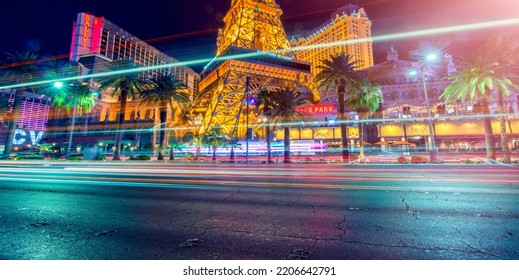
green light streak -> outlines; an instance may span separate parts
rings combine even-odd
[[[378,42],[395,40],[458,32],[508,26],[519,25],[519,18],[506,19],[446,27],[436,28],[398,33],[376,36],[369,38],[356,39],[304,46],[295,47],[291,49],[291,53],[303,50],[314,49],[354,44],[368,42]],[[151,71],[166,68],[170,68],[203,64],[214,62],[255,57],[265,55],[265,52],[252,52],[250,53],[193,60],[184,62],[177,62],[169,64],[144,67],[139,67],[132,69],[107,72],[76,76],[58,79],[53,79],[1,86],[0,89],[1,90],[39,86],[47,84],[52,84],[56,82],[74,81],[81,79],[100,78],[114,75],[140,73],[146,71]],[[271,54],[276,54],[278,51],[272,51]]]

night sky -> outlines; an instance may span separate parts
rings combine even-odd
[[[193,58],[209,58],[213,56],[216,48],[216,31],[210,29],[223,27],[222,17],[229,8],[231,0],[194,0],[188,1],[144,0],[73,0],[69,1],[55,0],[10,0],[3,3],[0,12],[0,58],[6,52],[29,50],[36,51],[43,57],[68,54],[71,40],[72,24],[78,12],[88,12],[105,18],[143,40],[167,37],[155,40],[153,45],[162,51],[184,61]],[[519,0],[358,0],[358,4],[365,7],[373,24],[372,31],[374,36],[398,32],[492,20],[519,17]],[[326,20],[335,9],[351,1],[337,0],[277,0],[284,12],[282,19],[288,35],[315,28]],[[488,29],[479,31],[447,34],[440,37],[449,42],[450,46],[447,50],[456,56],[484,42],[488,34],[512,31],[519,37],[519,25],[512,28]],[[391,44],[395,45],[402,58],[406,59],[409,51],[417,47],[420,41],[440,41],[439,35],[435,38],[418,37],[417,39],[374,43],[375,63],[380,63],[385,59],[386,51]],[[186,35],[198,31],[198,35]],[[181,38],[166,38],[179,35]]]

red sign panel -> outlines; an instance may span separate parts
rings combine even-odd
[[[71,49],[71,60],[77,61],[78,57],[85,54],[95,53],[99,53],[100,49],[101,40],[103,24],[103,18],[101,17],[98,18],[86,13],[80,13],[74,25],[72,42]]]
[[[334,114],[336,113],[336,109],[333,105],[327,104],[320,104],[318,105],[313,105],[303,106],[296,109],[297,112],[301,114],[309,115],[320,114]]]
[[[102,17],[98,18],[94,17],[93,24],[92,36],[91,51],[93,53],[98,53],[100,50],[101,35],[103,18]]]

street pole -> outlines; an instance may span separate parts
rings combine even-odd
[[[246,85],[246,93],[245,91],[246,97],[246,131],[245,135],[246,139],[246,162],[248,165],[249,157],[249,137],[248,133],[249,125],[249,102],[250,80],[250,76],[247,76]]]
[[[70,158],[70,157],[72,146],[73,133],[75,124],[76,111],[77,107],[77,95],[74,102],[73,112],[72,116],[71,125],[68,143],[66,159],[69,160]]]
[[[424,65],[422,61],[421,65],[421,69],[422,81],[423,85],[426,104],[427,114],[428,112],[428,118],[429,132],[431,140],[431,145],[430,158],[431,162],[436,161],[437,159],[437,153],[435,141],[435,135],[432,122],[432,118],[430,105],[428,95],[425,77],[424,74]]]

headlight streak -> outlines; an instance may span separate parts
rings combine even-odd
[[[125,182],[146,184],[150,186],[157,184],[161,186],[170,185],[180,188],[185,184],[189,188],[194,185],[208,185],[207,188],[224,186],[259,187],[321,188],[336,188],[359,189],[372,188],[392,190],[387,186],[367,186],[352,182],[362,182],[366,184],[391,181],[396,182],[417,182],[416,190],[421,191],[431,183],[440,188],[437,184],[448,183],[479,183],[495,185],[519,186],[519,173],[517,169],[500,169],[496,170],[480,169],[455,170],[446,168],[436,169],[403,170],[388,168],[374,168],[367,171],[351,168],[324,168],[320,170],[316,168],[304,168],[293,170],[287,170],[276,168],[256,168],[252,170],[243,168],[232,172],[223,168],[216,170],[193,170],[185,168],[172,169],[116,168],[110,171],[105,168],[81,167],[69,167],[62,170],[54,170],[56,174],[50,174],[49,170],[37,168],[25,170],[4,168],[0,168],[0,176],[4,179],[34,182],[45,180],[45,182],[88,182],[94,185],[101,181],[104,186],[115,182],[117,186],[124,186]],[[513,174],[507,178],[491,176],[484,173],[498,173]],[[465,173],[471,176],[467,178],[455,178],[452,173]],[[451,192],[456,186],[444,187]],[[431,176],[424,177],[424,172],[431,172]],[[505,191],[508,189],[493,189],[493,191]],[[473,192],[481,192],[480,187]],[[359,173],[367,175],[359,177]],[[445,171],[447,174],[438,174]],[[261,180],[270,180],[265,183]],[[356,173],[350,173],[346,171],[353,171]],[[409,186],[402,189],[408,190]],[[31,178],[31,172],[35,178]]]

